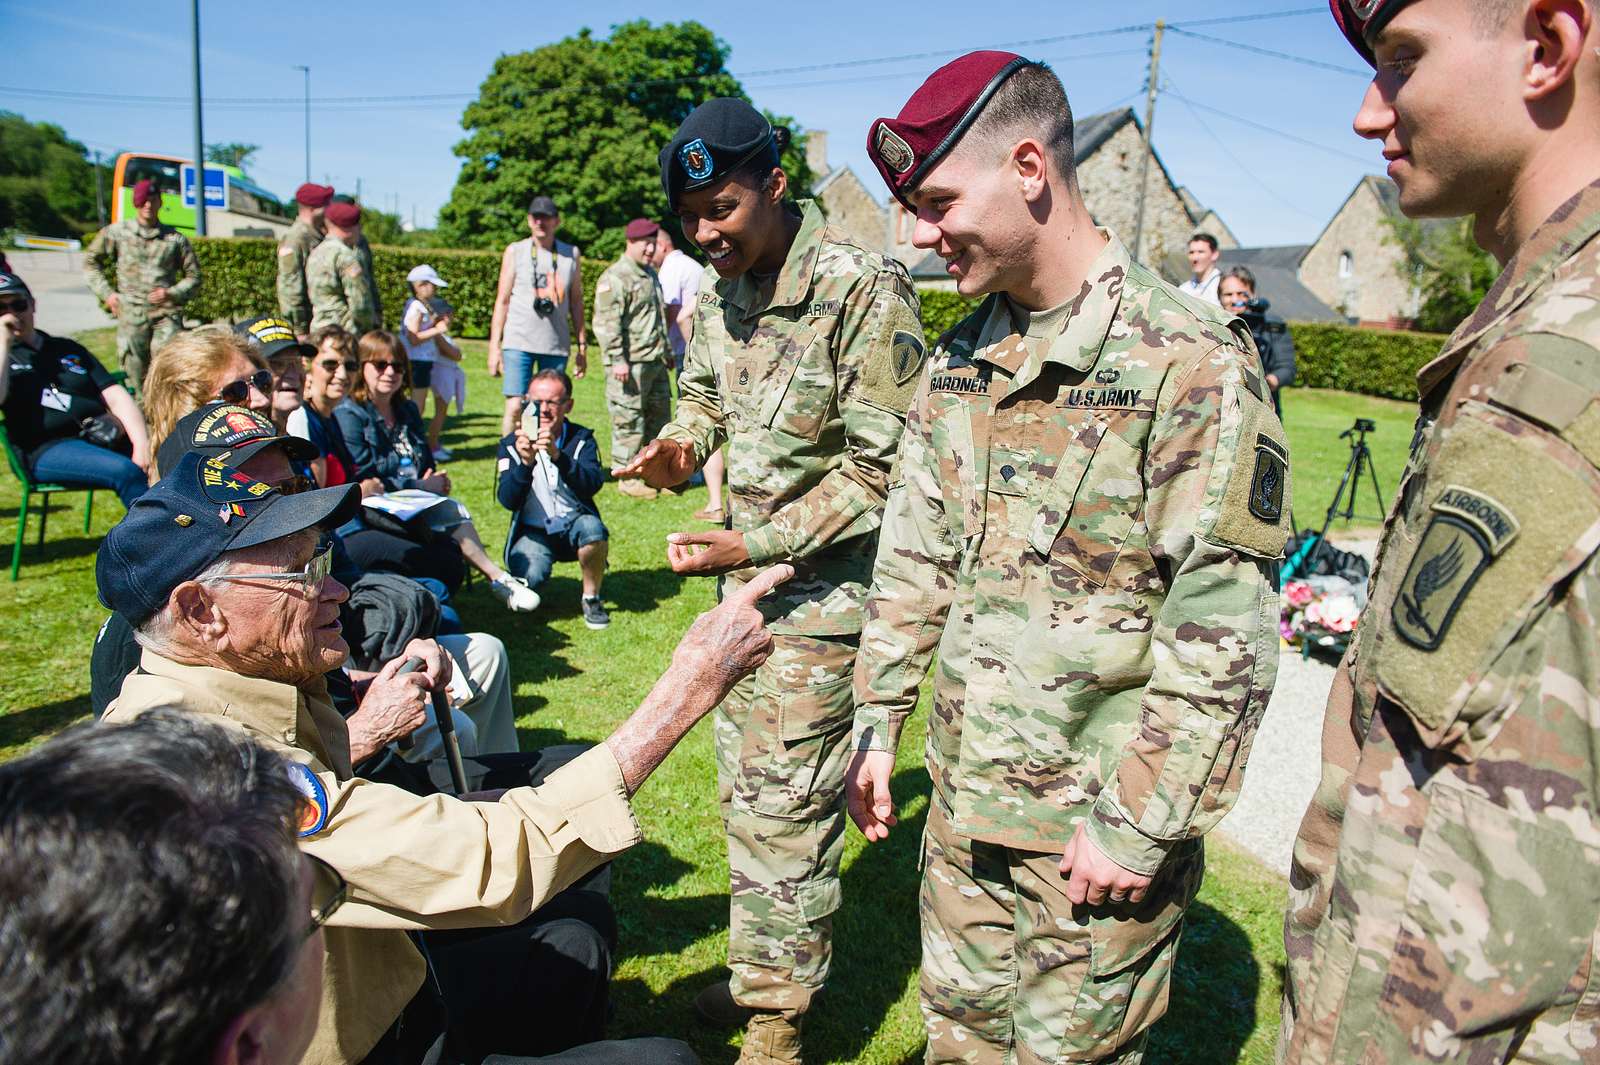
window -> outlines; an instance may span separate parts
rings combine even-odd
[[[1342,279],[1349,279],[1353,277],[1353,254],[1347,250],[1341,252],[1339,257],[1338,276]]]

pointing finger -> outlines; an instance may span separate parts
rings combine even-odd
[[[779,563],[766,568],[727,598],[740,599],[745,603],[752,604],[770,592],[779,585],[793,577],[795,571],[792,565],[785,563]]]

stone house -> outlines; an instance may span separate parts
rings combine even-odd
[[[916,283],[938,288],[953,288],[937,255],[917,249],[911,243],[914,218],[892,196],[886,209],[850,167],[829,168],[826,158],[826,132],[808,130],[807,153],[812,172],[823,175],[813,189],[829,218],[871,247],[880,247],[907,265]],[[1138,174],[1143,150],[1142,129],[1132,107],[1075,120],[1074,146],[1080,184],[1094,220],[1131,244],[1136,221]],[[1143,261],[1156,265],[1171,281],[1189,276],[1184,254],[1190,236],[1198,230],[1213,233],[1223,248],[1238,246],[1233,233],[1215,212],[1205,209],[1187,189],[1176,184],[1158,155],[1153,153],[1146,210]]]

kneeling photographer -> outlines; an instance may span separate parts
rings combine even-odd
[[[1225,270],[1219,283],[1218,294],[1223,308],[1240,316],[1250,329],[1260,355],[1275,409],[1281,420],[1282,414],[1279,390],[1293,382],[1296,363],[1293,337],[1283,319],[1267,313],[1270,301],[1256,297],[1256,280],[1252,272],[1243,266],[1233,266]]]

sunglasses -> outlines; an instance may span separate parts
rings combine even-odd
[[[325,359],[318,362],[323,371],[330,374],[335,373],[342,365],[348,374],[353,374],[359,372],[359,363],[353,359],[340,360],[336,359]]]
[[[305,938],[310,939],[348,899],[348,884],[339,872],[320,858],[306,854],[315,869],[310,922]]]
[[[300,570],[280,573],[222,574],[204,578],[205,583],[223,582],[276,581],[299,581],[301,593],[309,597],[318,591],[331,572],[332,558],[331,543],[329,543]]]
[[[30,300],[23,298],[12,299],[0,301],[0,313],[23,313],[30,309]]]
[[[403,361],[397,360],[384,360],[376,359],[368,362],[367,364],[373,367],[380,374],[392,368],[398,373],[403,373],[406,365]]]
[[[272,388],[273,376],[270,370],[263,369],[255,372],[248,376],[229,382],[220,388],[216,397],[231,404],[242,404],[247,400],[251,387],[264,395]]]

